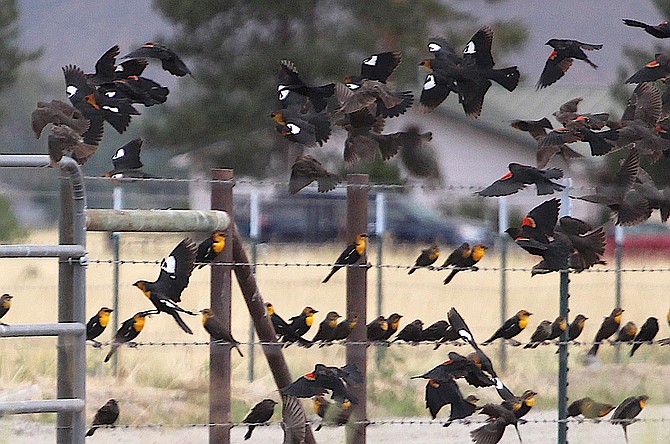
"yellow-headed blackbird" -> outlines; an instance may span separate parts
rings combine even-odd
[[[628,426],[635,422],[634,418],[638,416],[646,405],[649,398],[647,395],[640,395],[626,398],[615,410],[611,417],[611,424],[617,425],[621,425],[623,429],[626,441],[628,443],[627,430]]]
[[[397,313],[393,313],[388,317],[386,319],[387,329],[383,335],[381,340],[387,340],[395,333],[396,333],[399,327],[400,320],[403,316]]]
[[[285,59],[280,61],[280,71],[278,75],[278,83],[277,87],[278,95],[278,99],[284,108],[291,107],[294,103],[304,109],[312,108],[316,112],[321,112],[326,108],[327,104],[326,99],[334,94],[335,84],[331,83],[320,86],[308,86],[302,79],[294,63]],[[303,97],[294,101],[292,96]],[[309,103],[303,103],[307,101],[308,99]]]
[[[657,25],[650,25],[636,20],[630,19],[623,19],[624,24],[631,27],[638,27],[643,29],[649,34],[657,38],[661,39],[670,37],[670,26],[667,21],[663,21]]]
[[[568,331],[568,337],[569,341],[573,341],[577,339],[580,335],[582,333],[585,322],[588,318],[582,314],[578,314],[575,318],[570,324]]]
[[[335,262],[335,264],[330,272],[322,282],[323,283],[327,282],[339,269],[347,265],[354,265],[360,258],[364,256],[366,251],[367,237],[368,237],[367,233],[360,233],[356,238],[354,242],[348,245]]]
[[[552,179],[559,179],[563,177],[563,171],[557,168],[552,168],[544,170],[529,166],[516,163],[511,163],[507,166],[510,172],[494,182],[490,185],[482,190],[475,193],[481,196],[492,197],[504,196],[513,194],[524,188],[528,185],[535,184],[537,191],[537,195],[543,195],[552,194],[556,191],[564,190],[564,186],[551,180]]]
[[[521,443],[521,439],[517,424],[518,424],[518,419],[515,415],[512,410],[497,404],[485,404],[481,409],[480,413],[488,415],[489,419],[486,424],[470,432],[471,437],[473,442],[477,444],[496,444],[501,440],[508,425],[514,425]]]
[[[454,268],[444,281],[445,285],[449,283],[460,270],[462,268],[469,268],[476,270],[475,264],[476,264],[483,258],[488,247],[482,244],[477,244],[471,250],[468,243],[463,243],[462,245],[452,252],[442,266],[443,268],[452,265]]]
[[[551,324],[551,332],[547,338],[547,340],[552,340],[560,338],[563,332],[568,328],[568,324],[566,319],[562,316],[558,316]]]
[[[302,114],[299,110],[283,109],[281,110],[272,112],[270,115],[277,124],[276,129],[286,140],[308,147],[321,146],[327,142],[332,132],[330,119],[326,113],[318,113],[311,111]]]
[[[475,387],[487,387],[495,385],[495,381],[488,377],[476,363],[466,357],[454,352],[448,352],[449,360],[442,363],[422,375],[410,377],[413,379],[421,378],[434,380],[438,382],[442,382],[454,379],[463,378],[471,385]]]
[[[525,345],[524,348],[536,348],[542,343],[548,339],[551,333],[552,329],[552,323],[547,320],[543,320],[537,327],[534,333],[531,335],[530,342]]]
[[[619,330],[616,337],[615,342],[628,342],[633,341],[638,331],[638,329],[636,325],[633,321],[629,321]]]
[[[195,260],[199,269],[203,267],[208,263],[212,263],[218,254],[222,252],[225,246],[226,240],[226,234],[222,231],[216,231],[198,245]]]
[[[655,337],[659,330],[659,324],[657,318],[653,317],[649,317],[645,322],[640,328],[639,331],[635,337],[633,346],[630,352],[630,356],[632,357],[636,350],[641,346],[643,342],[652,341]]]
[[[155,313],[155,311],[148,312],[137,312],[134,316],[124,321],[116,333],[112,343],[111,348],[104,360],[104,362],[108,362],[111,357],[122,344],[132,341],[136,338],[145,326],[146,318],[150,313]]]
[[[296,337],[302,337],[311,327],[313,323],[314,319],[314,314],[318,313],[318,311],[309,306],[306,306],[299,315],[289,318],[289,322],[288,327],[289,331]],[[287,339],[285,334],[284,339]]]
[[[347,398],[354,404],[358,402],[357,398],[352,394],[348,387],[351,383],[359,383],[363,381],[363,376],[355,365],[346,365],[340,368],[327,366],[317,363],[313,371],[299,378],[295,381],[287,386],[280,389],[282,395],[294,396],[301,398],[309,398],[315,396],[322,396],[328,391],[332,392],[331,398],[343,403]]]
[[[14,297],[9,294],[5,293],[0,298],[0,319],[5,316],[11,307],[11,302],[13,298]],[[0,325],[8,325],[4,323],[0,321]]]
[[[147,173],[142,170],[143,164],[140,159],[141,147],[143,143],[143,138],[137,138],[117,149],[115,153],[111,159],[113,164],[113,169],[102,175],[113,179],[130,178],[157,178],[157,176]]]
[[[404,327],[397,335],[392,342],[400,340],[417,343],[421,341],[423,328],[423,323],[420,319],[416,319],[409,324]]]
[[[267,313],[271,320],[276,335],[279,339],[287,332],[288,323],[276,313],[274,307],[270,302],[266,302],[265,305]]]
[[[202,315],[202,324],[204,328],[210,335],[213,340],[229,343],[237,350],[241,357],[244,357],[239,347],[239,342],[233,338],[231,332],[220,322],[209,308],[205,308],[200,311]]]
[[[346,339],[356,326],[358,322],[358,314],[353,314],[350,319],[346,319],[338,323],[333,336],[333,340],[341,340]]]
[[[580,42],[575,40],[559,39],[551,39],[545,44],[554,48],[546,62],[544,68],[536,85],[537,89],[543,88],[551,85],[561,78],[566,73],[573,63],[573,59],[582,60],[589,64],[595,69],[598,66],[591,62],[584,51],[601,50],[602,44],[589,44]]]
[[[499,338],[507,339],[511,339],[523,331],[527,325],[529,316],[533,314],[525,310],[519,310],[514,316],[510,318],[487,340],[481,344],[487,344]]]
[[[174,51],[162,44],[149,42],[123,56],[122,58],[151,58],[160,60],[162,68],[173,75],[181,77],[188,75],[192,75],[190,70]]]
[[[196,245],[189,238],[185,238],[173,249],[168,258],[161,261],[159,277],[153,282],[142,280],[136,281],[133,285],[142,291],[145,296],[151,301],[159,312],[164,312],[172,316],[180,327],[188,334],[192,334],[191,330],[178,314],[180,312],[195,316],[196,314],[180,307],[176,303],[181,301],[181,294],[188,285],[193,268],[197,251]]]
[[[338,320],[341,316],[335,311],[331,311],[327,313],[327,314],[325,319],[319,324],[319,328],[312,340],[312,342],[318,342],[316,341],[327,342],[332,341],[335,333],[336,328],[338,324]]]
[[[516,129],[527,132],[538,142],[538,150],[536,156],[536,168],[545,168],[548,163],[555,154],[560,154],[566,163],[573,159],[585,157],[573,150],[565,144],[552,145],[548,146],[542,146],[541,141],[547,136],[547,129],[554,130],[551,123],[546,117],[540,120],[516,120],[512,121],[511,126]]]
[[[384,340],[385,333],[388,331],[388,324],[384,316],[380,316],[367,324],[367,337],[368,341],[380,341]]]
[[[421,341],[436,341],[441,339],[444,337],[449,326],[449,323],[445,320],[439,320],[424,329],[421,333]]]
[[[521,397],[515,397],[505,400],[500,404],[504,407],[512,411],[517,418],[520,419],[528,413],[534,405],[535,401],[534,397],[538,394],[531,390],[525,390]]]
[[[389,117],[395,117],[405,112],[413,103],[414,98],[411,91],[397,91],[391,86],[380,80],[361,77],[363,76],[346,76],[344,79],[344,84],[335,84],[335,97],[339,105],[337,112],[344,114],[354,113],[364,109],[374,116]]]
[[[327,171],[320,162],[310,155],[301,155],[295,161],[292,167],[289,182],[289,194],[295,194],[307,186],[311,183],[316,180],[318,184],[318,192],[323,193],[334,190],[341,179],[336,175]]]
[[[119,407],[117,401],[114,399],[109,399],[106,404],[99,408],[96,413],[92,422],[92,426],[85,435],[88,436],[93,436],[97,427],[95,426],[106,425],[113,425],[117,420],[119,416]]]
[[[315,428],[315,431],[319,431],[323,425],[330,425],[341,426],[347,423],[351,414],[351,410],[352,404],[350,400],[346,399],[340,403],[331,403],[321,396],[316,396],[314,399],[314,410],[317,415],[322,418],[322,422]]]
[[[572,417],[581,415],[588,419],[592,419],[604,417],[616,407],[609,404],[597,402],[589,397],[585,397],[575,401],[568,406],[568,417]]]
[[[595,344],[593,345],[588,354],[592,356],[596,356],[598,351],[600,342],[608,338],[616,333],[620,325],[623,311],[625,311],[618,307],[613,309],[610,315],[604,319],[594,339]]]
[[[91,317],[87,323],[86,327],[86,339],[94,342],[95,343],[100,344],[94,339],[102,334],[108,324],[110,315],[114,310],[107,307],[102,307],[95,315]]]
[[[250,424],[247,433],[243,436],[246,441],[252,436],[252,433],[257,424],[268,422],[274,413],[274,408],[277,402],[271,399],[264,399],[252,407],[250,411],[241,422]]]
[[[422,267],[427,267],[431,265],[439,258],[440,252],[438,245],[433,245],[427,249],[423,249],[421,253],[417,258],[414,265],[408,272],[408,274],[412,274],[418,269]]]

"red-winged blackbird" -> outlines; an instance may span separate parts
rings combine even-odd
[[[295,107],[305,111],[311,108],[317,113],[323,111],[327,105],[327,99],[334,94],[335,84],[331,83],[320,86],[308,86],[302,80],[294,63],[287,60],[280,60],[281,69],[278,78],[278,84],[277,88],[279,101],[283,108]]]
[[[231,332],[220,322],[209,308],[205,308],[200,311],[202,315],[202,324],[204,328],[210,335],[213,341],[221,341],[225,343],[228,343],[235,348],[242,358],[243,355],[239,347],[239,342],[233,338]]]
[[[587,354],[592,356],[596,356],[599,348],[599,343],[603,341],[616,333],[621,322],[622,314],[624,310],[616,306],[612,311],[608,317],[605,317],[599,329],[596,334],[594,341],[595,343]]]
[[[226,241],[226,234],[222,231],[215,231],[198,245],[195,260],[199,269],[204,267],[208,263],[212,263],[217,256],[219,254],[223,251]]]
[[[479,366],[473,361],[455,352],[448,352],[449,360],[442,363],[422,375],[410,377],[413,379],[422,378],[440,382],[463,378],[471,385],[475,387],[487,387],[495,385],[495,381],[485,374]]]
[[[496,444],[501,440],[505,430],[508,425],[513,425],[516,429],[519,440],[521,442],[520,434],[517,426],[518,420],[513,411],[500,405],[494,404],[486,404],[481,408],[480,413],[488,415],[489,418],[486,424],[470,432],[471,437],[473,442],[477,444]]]
[[[341,316],[335,311],[331,311],[327,313],[326,317],[320,324],[317,332],[311,341],[314,342],[328,342],[332,341],[338,324],[338,320]]]
[[[140,153],[143,142],[143,138],[138,138],[129,142],[117,150],[112,158],[113,169],[103,174],[113,179],[128,178],[157,178],[157,176],[147,173],[142,170],[143,164],[140,159]]]
[[[157,281],[151,282],[142,280],[136,281],[133,285],[142,291],[145,296],[151,301],[159,312],[165,312],[173,317],[182,330],[189,334],[193,334],[191,330],[179,315],[179,311],[191,315],[197,315],[176,305],[181,301],[181,294],[188,285],[193,268],[197,251],[197,247],[189,238],[185,238],[173,249],[168,258],[161,261],[161,269]]]
[[[122,344],[130,342],[134,340],[144,328],[146,320],[145,318],[156,311],[150,311],[138,312],[132,317],[124,321],[116,333],[112,342],[110,350],[103,361],[108,362],[116,351]]]
[[[541,169],[545,167],[554,155],[560,154],[564,161],[567,163],[571,160],[585,157],[573,150],[565,144],[544,146],[540,143],[547,135],[547,130],[553,130],[553,126],[547,118],[537,120],[513,120],[510,125],[517,130],[528,132],[538,143],[538,148],[536,156],[536,167]]]
[[[392,342],[400,340],[407,342],[417,343],[422,340],[423,323],[420,319],[416,319],[410,323],[405,326],[402,330],[400,330]]]
[[[592,51],[601,49],[603,45],[586,44],[575,40],[561,39],[551,39],[545,43],[554,49],[547,60],[545,64],[544,68],[536,85],[537,89],[546,87],[554,83],[562,77],[572,65],[573,59],[582,60],[591,65],[594,69],[598,67],[589,60],[584,50]]]
[[[339,368],[326,366],[322,364],[316,364],[313,371],[299,378],[288,386],[284,387],[279,390],[282,394],[302,398],[308,398],[315,396],[323,395],[329,391],[332,392],[331,398],[342,402],[347,399],[356,404],[358,400],[349,389],[348,386],[353,383],[360,383],[363,379],[359,370],[353,365],[349,365]]]
[[[629,321],[619,330],[616,337],[615,342],[628,342],[633,341],[638,331],[638,329],[635,323],[631,321]]]
[[[307,186],[311,183],[316,180],[318,184],[318,192],[323,193],[334,190],[341,179],[336,175],[327,171],[320,162],[310,155],[301,155],[295,161],[292,167],[289,182],[289,193],[294,194]]]
[[[593,419],[603,417],[610,413],[615,407],[609,404],[597,402],[589,397],[585,397],[575,401],[568,406],[568,417],[573,417],[581,414],[584,418]]]
[[[523,348],[537,348],[541,344],[548,339],[552,331],[552,323],[547,320],[543,320],[537,327],[535,331],[531,336],[530,341]]]
[[[387,340],[394,334],[398,331],[400,320],[403,316],[397,313],[393,313],[388,317],[386,319],[387,329],[382,337],[382,340]]]
[[[636,20],[630,19],[622,19],[624,24],[628,26],[635,27],[643,28],[647,33],[657,38],[666,38],[670,37],[670,26],[667,21],[663,21],[657,25],[650,25]]]
[[[442,269],[451,265],[453,266],[452,272],[444,279],[443,284],[448,284],[462,268],[470,268],[476,271],[477,267],[475,265],[483,258],[488,247],[482,244],[477,244],[471,250],[468,243],[464,243],[452,252],[443,264]]]
[[[244,423],[249,423],[248,430],[244,437],[247,441],[252,435],[253,431],[257,424],[268,422],[274,413],[274,408],[277,402],[271,399],[264,399],[252,407],[249,412],[242,421]]]
[[[429,379],[426,384],[425,391],[425,400],[426,408],[428,408],[432,418],[435,419],[441,408],[446,405],[451,405],[451,410],[449,420],[444,426],[448,426],[452,421],[465,418],[473,414],[477,408],[476,403],[479,399],[474,396],[468,396],[468,398],[464,398],[456,382],[452,379],[447,379],[440,381]]]
[[[366,327],[367,331],[367,341],[380,341],[384,340],[385,335],[388,329],[388,324],[384,316],[380,316],[375,319],[369,323],[368,323]]]
[[[109,321],[110,315],[114,310],[107,307],[102,307],[95,315],[91,317],[87,323],[86,327],[86,339],[93,341],[97,345],[99,345],[99,342],[94,340],[103,333]]]
[[[323,425],[330,425],[341,426],[347,423],[351,414],[352,401],[346,399],[340,403],[331,403],[321,396],[316,396],[314,399],[314,410],[317,415],[322,418],[322,422],[315,428],[315,431],[319,431]]]
[[[449,323],[445,320],[439,320],[424,329],[421,333],[421,341],[438,341],[444,337],[449,327]]]
[[[636,180],[632,188],[648,201],[648,205],[650,209],[658,209],[660,214],[661,221],[665,224],[670,216],[670,187],[665,187],[662,189],[657,188],[651,176],[644,170],[640,166]]]
[[[525,310],[519,310],[514,316],[505,321],[505,322],[490,338],[482,343],[484,345],[489,343],[499,338],[510,340],[523,331],[528,324],[529,316],[533,314]]]
[[[0,298],[0,319],[5,316],[11,307],[11,302],[13,298],[13,296],[9,294],[5,293]],[[0,325],[4,326],[8,324],[6,324],[0,321]]]
[[[342,340],[346,339],[356,326],[358,322],[358,314],[353,314],[350,319],[348,318],[345,319],[339,323],[338,323],[333,336],[333,340]]]
[[[88,436],[93,436],[97,427],[95,426],[106,425],[113,425],[117,420],[119,416],[119,407],[117,401],[114,399],[110,399],[97,411],[92,422],[92,426],[85,435]]]
[[[475,193],[481,196],[493,197],[510,195],[515,193],[524,188],[528,185],[535,184],[537,191],[537,195],[543,195],[552,194],[556,191],[564,190],[564,186],[549,179],[559,179],[563,177],[563,171],[556,168],[552,168],[545,170],[538,169],[534,167],[523,165],[516,163],[511,163],[507,166],[510,172],[479,192]]]
[[[277,124],[276,129],[280,134],[288,140],[308,147],[312,147],[317,145],[322,146],[329,138],[331,134],[331,126],[329,117],[322,113],[307,112],[303,114],[287,109],[282,110],[272,112],[270,116],[274,119]]]
[[[321,283],[326,283],[339,269],[347,265],[354,265],[359,259],[365,255],[367,242],[368,233],[363,233],[358,235],[353,243],[349,244],[336,260],[335,264],[328,275],[324,279]]]
[[[545,340],[550,340],[559,339],[564,331],[568,328],[568,324],[564,316],[559,316],[551,323],[551,332]]]
[[[176,76],[182,77],[188,75],[186,74],[193,76],[190,70],[174,51],[164,45],[157,43],[145,43],[145,44],[122,57],[123,58],[152,58],[160,60],[163,69]]]
[[[422,267],[427,267],[433,264],[438,259],[440,254],[440,250],[437,245],[433,245],[428,248],[422,250],[420,255],[417,258],[414,265],[408,272],[408,274],[412,274],[418,269]]]
[[[628,78],[624,83],[638,83],[653,82],[657,80],[667,78],[670,74],[670,57],[664,54],[660,53],[655,56],[655,60],[647,64]]]
[[[659,329],[659,324],[657,318],[653,317],[649,317],[645,322],[640,328],[639,331],[633,340],[634,343],[632,347],[630,353],[631,358],[636,350],[641,346],[643,342],[648,341],[652,341],[658,333]]]
[[[611,417],[611,424],[616,425],[621,425],[623,429],[626,441],[628,443],[627,427],[636,421],[633,419],[638,416],[646,405],[649,398],[647,395],[640,395],[638,396],[632,396],[625,399],[614,411]]]

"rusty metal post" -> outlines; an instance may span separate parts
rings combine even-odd
[[[347,344],[346,349],[346,364],[355,364],[364,376],[364,382],[353,387],[354,393],[359,401],[352,409],[351,419],[347,425],[346,444],[366,444],[366,425],[357,422],[367,420],[366,398],[367,394],[367,346],[363,344]],[[348,267],[346,271],[346,300],[347,318],[351,319],[354,314],[358,314],[359,322],[349,336],[346,342],[367,342],[366,324],[367,320],[367,268],[361,267]],[[354,242],[356,235],[367,232],[368,222],[368,175],[362,174],[348,174],[347,179],[347,239],[348,243]],[[367,253],[357,263],[362,264],[367,264]]]
[[[233,227],[233,263],[249,265],[234,265],[235,275],[252,319],[265,356],[278,388],[282,388],[293,382],[292,378],[285,359],[282,346],[278,341],[270,319],[267,314],[262,296],[258,288],[252,266],[243,247],[242,242],[236,227]],[[307,444],[315,444],[316,442],[310,426],[306,424],[306,434],[305,439]]]
[[[212,344],[210,347],[209,424],[226,424],[231,422],[231,345]],[[226,328],[230,330],[231,322],[232,266],[211,266],[210,299],[210,308]],[[213,181],[211,189],[211,209],[225,211],[232,221],[234,217],[233,212],[233,169],[212,169],[211,176]],[[209,427],[209,442],[213,444],[230,444],[230,425]],[[227,237],[224,249],[214,261],[232,263],[234,242],[232,234],[233,230],[231,223],[226,231]]]

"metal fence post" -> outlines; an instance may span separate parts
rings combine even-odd
[[[508,236],[505,230],[509,227],[507,198],[505,196],[498,198],[498,228],[500,255],[500,310],[501,326],[507,320],[507,270]],[[500,364],[503,372],[507,372],[507,358],[506,341],[501,341],[500,350]]]
[[[231,404],[231,345],[210,344],[209,420],[209,424],[225,424],[230,423]],[[226,231],[226,243],[224,248],[214,261],[232,263],[233,256],[234,230],[233,197],[233,169],[212,169],[211,176],[213,181],[211,189],[211,209],[224,211],[229,215],[231,223]],[[231,278],[232,266],[211,266],[210,299],[210,307],[226,329],[231,329],[231,300],[232,284]],[[213,444],[229,444],[231,425],[209,426],[209,442]]]
[[[615,225],[614,231],[615,249],[615,300],[614,307],[622,307],[622,259],[623,251],[624,231],[623,227],[619,225]],[[618,341],[615,345],[615,362],[618,363],[621,361],[621,345]]]
[[[383,252],[384,236],[386,229],[386,201],[384,192],[377,192],[375,202],[376,211],[375,222],[375,232],[377,244],[377,312],[377,316],[383,316],[383,269],[381,265],[383,264]],[[380,366],[386,351],[384,347],[376,347],[376,364],[378,369]]]
[[[255,190],[251,192],[250,199],[250,225],[249,234],[251,245],[252,274],[256,275],[257,253],[257,246],[260,234],[260,204],[258,192]],[[249,329],[249,347],[248,378],[251,383],[255,378],[255,330],[253,320],[250,318]]]
[[[367,395],[367,348],[365,344],[347,344],[346,349],[346,364],[355,364],[364,376],[364,382],[353,387],[354,394],[358,397],[358,403],[352,407],[351,419],[347,425],[346,442],[350,444],[366,444],[366,426],[356,421],[367,421],[366,399]],[[351,319],[353,315],[357,314],[360,320],[347,339],[347,342],[363,342],[367,340],[366,322],[367,318],[367,267],[348,267],[346,271],[347,318]],[[357,235],[367,231],[368,221],[368,175],[362,174],[348,174],[347,179],[347,239],[349,243],[353,242]],[[359,260],[359,264],[367,264],[367,253]]]
[[[112,232],[111,236],[113,251],[113,257],[114,261],[113,266],[113,306],[111,331],[114,332],[118,330],[119,324],[119,296],[120,262],[120,232]],[[123,189],[120,185],[113,188],[113,210],[121,210],[123,207]],[[114,376],[118,376],[118,359],[119,353],[115,353],[112,358],[112,371]]]
[[[567,414],[568,400],[568,355],[568,328],[561,335],[559,351],[558,396],[558,444],[568,444],[567,434],[568,432]],[[569,322],[569,270],[560,270],[560,291],[559,314]],[[560,216],[567,216],[571,214],[571,204],[569,196],[572,186],[572,178],[566,178],[563,183],[566,187],[561,196],[561,207]]]

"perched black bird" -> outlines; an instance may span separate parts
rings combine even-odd
[[[505,322],[490,338],[482,343],[484,345],[489,343],[499,338],[510,340],[526,328],[529,316],[533,314],[525,310],[519,310],[514,316],[505,321]]]
[[[670,37],[670,26],[667,21],[663,21],[657,25],[649,25],[639,21],[631,19],[623,19],[623,23],[628,26],[633,27],[638,27],[643,29],[649,34],[657,38],[661,39]]]
[[[119,407],[117,401],[114,399],[110,399],[97,411],[92,422],[92,426],[85,435],[88,436],[93,436],[97,427],[95,426],[106,425],[113,425],[117,420],[119,416]]]
[[[448,321],[444,320],[439,320],[424,329],[421,333],[421,341],[438,341],[444,337],[449,327]]]
[[[381,341],[385,339],[385,335],[388,329],[388,324],[384,316],[380,316],[375,319],[369,323],[368,323],[366,327],[367,331],[367,337],[368,341]]]
[[[658,333],[659,329],[659,324],[657,318],[653,317],[649,317],[645,322],[640,328],[639,331],[633,340],[634,343],[632,347],[630,353],[631,358],[636,350],[641,346],[643,342],[648,341],[652,341]]]
[[[559,339],[565,330],[568,329],[568,324],[566,319],[562,316],[558,316],[551,324],[551,332],[545,340],[550,340]]]
[[[621,425],[623,429],[626,441],[628,443],[627,428],[628,426],[635,422],[634,418],[638,416],[646,405],[649,398],[647,395],[640,395],[626,398],[614,411],[611,417],[611,424],[616,425]]]
[[[123,58],[152,58],[160,60],[163,69],[176,76],[182,77],[188,75],[193,75],[184,62],[180,59],[176,53],[164,45],[157,43],[145,43],[145,44],[122,57]]]
[[[244,423],[249,423],[248,432],[244,435],[244,439],[247,440],[252,436],[252,433],[257,424],[264,423],[270,420],[274,412],[274,408],[277,402],[271,399],[264,399],[252,407],[250,411],[242,421]]]
[[[233,338],[231,332],[220,322],[209,308],[206,308],[200,311],[202,315],[202,323],[204,328],[210,335],[213,340],[229,343],[237,350],[241,357],[244,357],[239,347],[239,342]]]
[[[105,329],[108,324],[109,320],[111,314],[114,310],[107,307],[102,307],[95,315],[91,317],[87,323],[86,327],[86,339],[92,341],[97,344],[100,343],[94,340],[103,333]]]
[[[222,231],[215,231],[198,245],[195,260],[199,269],[204,267],[208,263],[212,263],[217,256],[219,254],[223,251],[226,241],[226,234]]]
[[[622,314],[624,310],[616,306],[612,311],[609,316],[605,318],[596,334],[594,341],[594,344],[588,353],[591,356],[596,356],[598,351],[600,342],[603,341],[616,333],[621,322]]]
[[[144,328],[147,316],[156,313],[153,309],[150,311],[138,312],[132,317],[124,321],[116,333],[110,349],[103,362],[108,362],[116,351],[122,344],[132,342]]]
[[[9,294],[5,293],[0,298],[0,319],[5,316],[11,307],[11,302],[13,298],[13,296]],[[4,325],[2,326],[8,325],[0,321],[0,325]]]
[[[419,318],[406,325],[398,334],[393,341],[394,342],[400,340],[407,342],[417,343],[422,340],[423,323]]]
[[[271,320],[276,336],[281,340],[282,336],[288,332],[288,323],[280,316],[275,312],[274,306],[270,303],[266,301],[265,305],[267,313]]]
[[[381,340],[388,340],[398,330],[400,321],[403,316],[397,313],[393,313],[388,317],[386,319],[387,329],[383,335]]]
[[[331,311],[327,313],[326,317],[319,325],[318,331],[313,338],[311,342],[328,342],[332,341],[338,324],[338,320],[341,316],[335,311]]]
[[[581,314],[578,314],[575,318],[570,324],[568,330],[568,340],[573,341],[577,339],[583,331],[584,323],[588,318]]]
[[[423,267],[427,267],[433,264],[438,259],[440,254],[440,250],[438,246],[434,244],[428,248],[422,250],[420,255],[417,258],[414,265],[408,272],[408,274],[412,274],[418,269]]]
[[[442,268],[453,266],[453,269],[443,282],[445,285],[449,283],[462,268],[470,268],[473,270],[477,270],[476,264],[483,258],[488,247],[482,244],[477,244],[471,249],[468,243],[466,242],[451,252],[449,256],[442,265]]]
[[[359,259],[365,255],[367,242],[368,233],[362,233],[358,235],[353,243],[349,244],[336,260],[335,264],[330,272],[321,283],[326,283],[339,269],[347,265],[354,265]]]
[[[318,313],[318,311],[309,306],[306,306],[299,315],[289,318],[288,331],[284,336],[283,341],[291,340],[290,336],[301,337],[309,330],[313,323],[314,319],[314,314]]]
[[[524,188],[528,185],[535,184],[537,191],[537,195],[543,195],[552,194],[556,191],[564,190],[564,186],[551,180],[552,179],[559,179],[563,177],[563,171],[557,168],[552,168],[543,170],[530,166],[523,165],[516,163],[511,163],[507,166],[510,172],[479,192],[475,193],[481,196],[493,197],[510,195],[515,193]]]
[[[541,344],[548,339],[552,331],[552,323],[547,320],[543,320],[537,327],[535,331],[530,338],[530,342],[525,345],[524,348],[537,348]]]
[[[536,85],[537,89],[546,87],[554,83],[562,77],[572,65],[574,59],[583,60],[595,69],[598,66],[591,62],[584,51],[600,50],[603,45],[587,44],[575,40],[561,39],[551,39],[545,44],[554,48],[545,64],[544,68]]]
[[[342,340],[346,339],[356,326],[358,322],[358,314],[352,314],[350,319],[347,318],[337,324],[332,340]]]
[[[156,281],[150,282],[143,280],[136,281],[133,285],[142,291],[145,296],[151,301],[159,312],[164,312],[172,316],[180,327],[188,334],[192,334],[191,330],[181,318],[179,312],[191,315],[197,315],[176,305],[181,301],[181,294],[188,284],[194,266],[197,248],[190,238],[185,238],[173,249],[169,256],[161,261],[159,276]]]
[[[327,171],[320,162],[310,155],[301,155],[295,161],[292,167],[289,183],[289,193],[293,195],[316,180],[318,184],[318,192],[323,193],[334,190],[341,179],[336,175]]]

